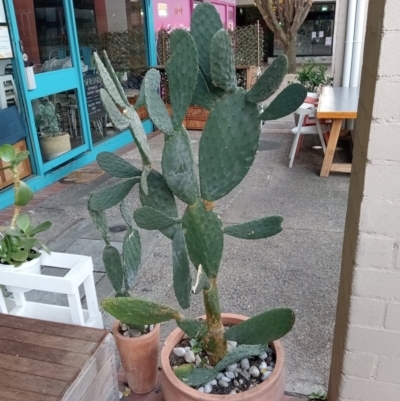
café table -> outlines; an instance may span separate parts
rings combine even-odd
[[[359,92],[359,88],[328,87],[324,87],[320,95],[316,117],[319,119],[327,119],[332,120],[332,126],[323,163],[320,174],[321,177],[328,177],[331,172],[338,172],[351,173],[351,163],[333,163],[333,159],[337,144],[340,134],[343,121],[347,119],[356,119],[358,106]]]

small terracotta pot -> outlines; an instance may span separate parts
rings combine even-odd
[[[113,332],[126,376],[129,387],[134,393],[141,394],[149,393],[155,388],[157,380],[158,368],[159,342],[160,340],[160,326],[158,323],[153,330],[149,333],[136,338],[124,337],[119,331],[120,322],[116,321],[113,326]]]
[[[274,349],[276,355],[276,364],[273,372],[266,381],[250,390],[236,394],[222,395],[209,394],[201,393],[185,384],[176,377],[171,368],[169,360],[170,355],[174,347],[182,340],[184,333],[179,329],[175,329],[167,338],[161,351],[162,379],[162,389],[165,401],[219,401],[223,400],[258,401],[262,400],[269,401],[279,401],[283,398],[285,381],[284,364],[284,351],[280,341],[276,341],[269,345]],[[237,324],[249,318],[244,316],[235,314],[222,314],[222,320],[224,324]]]

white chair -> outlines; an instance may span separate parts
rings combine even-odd
[[[326,147],[324,139],[323,134],[329,132],[329,127],[326,125],[321,125],[319,121],[315,116],[316,109],[314,105],[304,103],[295,113],[299,115],[299,119],[297,127],[292,129],[292,133],[295,135],[291,150],[289,157],[290,158],[289,167],[292,168],[294,160],[298,147],[301,134],[302,135],[314,134],[318,134],[320,139],[322,148],[325,154],[326,150]]]

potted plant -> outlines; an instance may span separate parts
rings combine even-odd
[[[154,68],[147,72],[135,108],[145,104],[153,123],[166,135],[162,159],[162,174],[154,170],[150,151],[143,128],[135,111],[129,104],[108,62],[106,69],[97,57],[98,71],[103,80],[102,101],[114,125],[120,129],[129,128],[138,147],[143,161],[142,172],[114,155],[112,164],[99,163],[107,172],[123,180],[112,187],[93,194],[89,201],[89,209],[96,212],[94,220],[102,232],[106,231],[104,210],[119,204],[127,222],[131,219],[132,211],[127,210],[124,199],[137,183],[142,207],[132,213],[136,224],[143,229],[158,230],[172,241],[173,282],[175,294],[180,306],[184,309],[189,307],[191,294],[203,294],[205,314],[201,319],[185,318],[181,312],[167,306],[133,297],[120,296],[102,301],[103,308],[115,317],[129,325],[158,324],[175,318],[179,327],[168,336],[161,353],[163,395],[166,401],[193,400],[218,400],[217,395],[240,391],[242,400],[280,400],[284,390],[284,353],[279,339],[291,329],[294,323],[294,314],[290,309],[282,308],[264,312],[249,319],[243,316],[222,313],[218,296],[218,275],[223,251],[224,235],[251,240],[271,237],[281,231],[282,216],[272,216],[242,224],[224,227],[220,218],[214,211],[215,203],[238,185],[247,174],[254,160],[259,145],[260,121],[282,118],[296,110],[306,98],[306,89],[300,84],[293,84],[284,89],[260,116],[258,106],[278,89],[287,72],[288,62],[286,56],[279,56],[249,91],[237,87],[231,41],[214,6],[209,3],[200,3],[193,12],[190,33],[184,30],[175,30],[171,36],[171,57],[166,66],[169,84],[172,112],[170,116],[157,91],[160,83],[160,75]],[[211,110],[200,142],[198,172],[192,151],[190,137],[181,123],[191,102]],[[136,246],[124,246],[122,260],[127,264],[139,265],[140,255]],[[114,250],[107,262],[111,273],[113,266],[121,264],[121,256]],[[183,216],[179,216],[175,196],[188,205]],[[195,267],[197,278],[192,285],[190,263]]]
[[[48,161],[53,159],[71,150],[70,135],[66,132],[60,132],[59,125],[59,117],[56,112],[54,104],[47,98],[42,98],[36,112],[35,122],[41,133],[39,137],[43,158]]]
[[[29,151],[16,152],[13,146],[6,144],[0,147],[0,158],[5,165],[2,169],[11,171],[14,183],[14,212],[10,226],[4,233],[0,233],[0,271],[12,271],[23,273],[31,273],[40,274],[40,260],[41,254],[36,246],[41,245],[46,252],[50,252],[47,248],[35,235],[50,228],[52,224],[47,221],[33,228],[29,215],[25,214],[21,214],[21,208],[27,205],[33,197],[33,193],[29,187],[25,182],[20,180],[18,172],[18,165],[29,156]]]

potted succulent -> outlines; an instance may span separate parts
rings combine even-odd
[[[40,260],[41,254],[36,246],[41,245],[46,252],[50,252],[47,248],[35,235],[50,228],[52,224],[47,221],[33,228],[29,215],[21,213],[21,208],[27,205],[33,197],[33,193],[27,184],[19,179],[18,169],[18,165],[29,156],[29,151],[16,152],[13,146],[6,144],[0,147],[0,158],[6,166],[2,168],[10,170],[13,176],[14,184],[14,212],[10,226],[4,233],[0,233],[0,271],[8,271],[12,270],[16,272],[40,274]]]
[[[42,98],[36,112],[35,122],[40,131],[41,135],[39,137],[43,158],[48,161],[54,159],[63,154],[71,150],[70,135],[66,132],[60,132],[59,123],[59,117],[56,112],[54,104],[47,98]]]
[[[104,219],[99,217],[107,209],[119,204],[128,222],[132,215],[138,227],[150,230],[158,230],[172,241],[173,282],[175,294],[180,306],[184,309],[189,307],[191,294],[203,293],[205,316],[199,319],[185,318],[181,312],[170,307],[134,297],[119,296],[102,301],[103,308],[116,318],[129,325],[157,324],[174,318],[179,327],[168,336],[161,353],[163,395],[166,401],[193,400],[217,400],[221,396],[213,394],[227,394],[224,399],[235,398],[229,393],[239,391],[242,400],[280,400],[284,390],[284,355],[280,340],[294,325],[294,314],[290,309],[282,308],[264,312],[249,319],[243,316],[222,313],[218,296],[218,275],[223,251],[224,235],[251,240],[271,237],[281,231],[282,216],[272,216],[242,224],[224,227],[220,218],[214,210],[216,202],[235,188],[247,174],[254,160],[259,145],[260,121],[282,118],[296,110],[303,102],[307,93],[302,84],[293,84],[284,89],[260,116],[258,106],[278,89],[287,72],[288,62],[286,56],[279,56],[249,91],[237,87],[231,41],[214,6],[209,3],[200,3],[193,12],[190,32],[178,29],[171,34],[171,57],[165,65],[169,83],[172,112],[170,116],[158,93],[160,75],[154,68],[147,72],[135,108],[146,105],[151,120],[166,135],[162,159],[162,174],[153,169],[152,158],[143,128],[135,110],[130,106],[108,61],[106,69],[97,56],[98,71],[104,86],[101,92],[102,101],[114,125],[120,129],[129,128],[141,154],[143,167],[141,172],[120,158],[102,168],[123,180],[112,187],[93,194],[89,202],[89,209],[96,212],[95,223],[105,232]],[[191,102],[211,111],[200,142],[198,172],[194,158],[188,133],[182,125],[182,121]],[[137,183],[142,207],[133,212],[126,210],[124,199]],[[136,248],[127,246],[123,250],[122,260],[127,264],[139,265],[140,255]],[[114,251],[108,262],[110,271],[121,262],[121,255]],[[187,204],[184,215],[179,217],[175,197]],[[192,284],[190,262],[194,266],[197,277]]]

